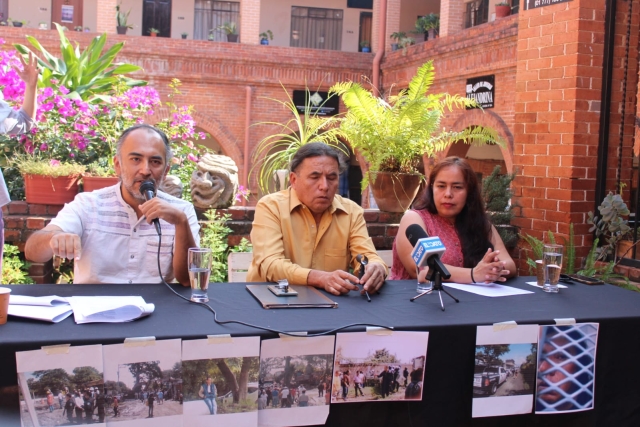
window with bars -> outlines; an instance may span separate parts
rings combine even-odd
[[[341,50],[342,38],[343,10],[292,6],[291,21],[291,28],[290,47],[300,47],[335,50]]]
[[[478,0],[476,1],[468,2],[465,6],[465,28],[468,28],[486,23],[488,20],[488,16],[489,0]]]
[[[231,22],[236,23],[239,31],[240,7],[240,2],[213,1],[209,0],[196,0],[194,12],[194,39],[207,40],[211,34],[213,41],[227,41],[226,34],[220,30],[216,30],[217,27],[226,23]]]

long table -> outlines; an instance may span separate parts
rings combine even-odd
[[[609,285],[595,286],[575,284],[557,294],[548,294],[523,282],[536,279],[524,277],[511,280],[506,284],[535,292],[527,295],[488,298],[456,290],[450,290],[461,302],[457,304],[443,293],[446,310],[442,313],[437,295],[425,296],[413,302],[408,301],[415,293],[415,281],[392,281],[385,284],[380,294],[372,296],[372,303],[357,293],[331,298],[339,303],[338,309],[280,309],[264,310],[241,283],[210,284],[209,295],[219,320],[239,320],[278,330],[317,333],[356,323],[390,326],[399,331],[430,331],[422,402],[375,402],[332,405],[326,425],[351,427],[355,425],[378,426],[548,426],[640,426],[640,294]],[[553,324],[555,318],[574,318],[579,322],[600,322],[596,367],[595,409],[580,413],[547,415],[524,415],[471,419],[472,385],[476,326],[513,320],[520,324]],[[276,339],[276,334],[236,324],[219,325],[214,322],[212,313],[201,307],[182,301],[161,284],[131,285],[16,285],[11,287],[14,294],[38,296],[140,295],[157,306],[150,317],[123,324],[94,324],[76,325],[71,317],[57,324],[51,324],[12,317],[0,330],[0,390],[15,390],[16,380],[15,352],[37,349],[45,345],[69,343],[76,345],[121,343],[125,337],[154,336],[158,339],[202,339],[207,335],[258,336]],[[18,425],[18,398],[4,395],[0,400],[0,427]],[[187,297],[191,290],[177,286],[176,290]],[[351,326],[344,331],[363,331],[365,326]]]

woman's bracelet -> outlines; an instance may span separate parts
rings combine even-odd
[[[476,283],[474,277],[473,272],[473,268],[470,269],[471,283]]]

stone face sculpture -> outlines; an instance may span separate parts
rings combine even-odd
[[[199,209],[206,210],[212,208],[217,209],[230,207],[233,202],[238,189],[238,169],[234,161],[228,156],[207,153],[201,157],[197,164],[198,168],[192,175],[190,184],[192,200],[194,206]]]
[[[167,175],[162,183],[159,188],[160,190],[173,196],[178,198],[182,198],[183,188],[183,184],[177,176],[171,175]]]

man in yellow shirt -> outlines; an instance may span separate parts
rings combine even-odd
[[[262,198],[257,205],[251,235],[253,247],[253,259],[247,275],[247,281],[273,282],[286,278],[289,283],[315,286],[336,295],[359,289],[355,284],[364,285],[362,291],[373,293],[381,287],[388,272],[383,260],[378,256],[368,234],[362,208],[351,201],[336,195],[340,172],[347,166],[341,163],[339,151],[323,143],[309,143],[300,148],[291,161],[290,170],[290,188]],[[359,254],[366,256],[369,262],[361,279],[347,272],[350,265],[357,272],[360,266],[355,258]]]

